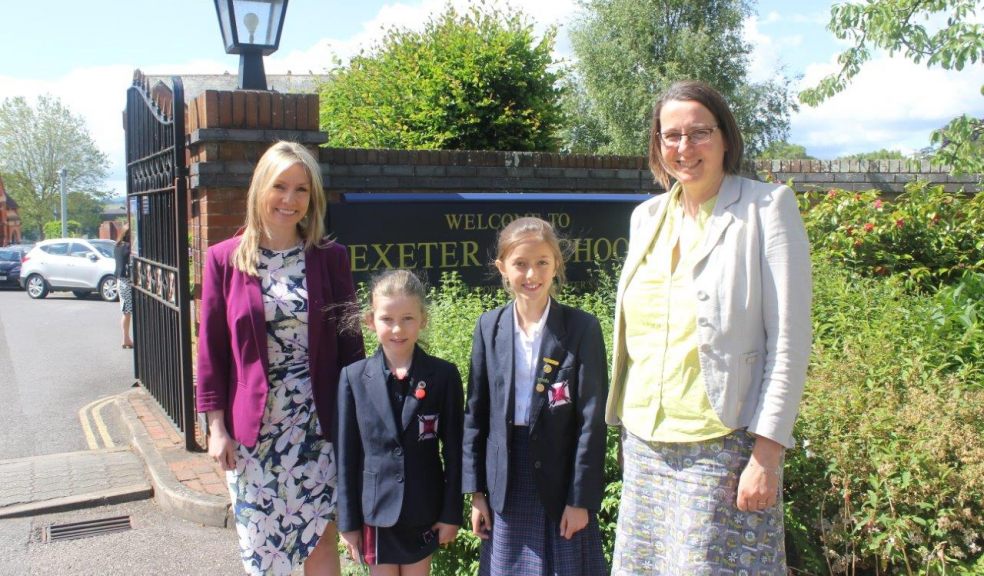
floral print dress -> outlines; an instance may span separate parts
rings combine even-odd
[[[303,245],[284,251],[262,250],[258,267],[267,328],[268,370],[269,390],[257,444],[251,448],[237,443],[236,469],[227,473],[244,569],[250,574],[289,575],[315,548],[325,528],[335,517],[336,470],[332,445],[323,439],[313,400],[308,357],[308,296],[305,275]]]

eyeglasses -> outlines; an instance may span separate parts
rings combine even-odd
[[[663,144],[670,147],[676,147],[680,145],[685,136],[692,145],[699,145],[709,141],[714,131],[718,129],[718,125],[707,128],[698,128],[686,133],[674,131],[670,132],[662,132],[658,135]]]

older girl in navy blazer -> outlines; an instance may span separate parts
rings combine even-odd
[[[495,264],[514,300],[505,306],[482,314],[474,331],[465,419],[463,491],[472,495],[472,530],[483,539],[479,574],[494,576],[570,576],[607,574],[596,515],[602,501],[606,431],[604,414],[607,386],[605,350],[599,322],[595,316],[556,302],[550,295],[564,279],[564,264],[559,242],[550,224],[538,218],[518,218],[500,232]]]

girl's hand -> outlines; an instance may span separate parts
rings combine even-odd
[[[472,494],[472,506],[471,521],[473,533],[481,539],[485,540],[489,538],[492,525],[492,518],[488,504],[484,494],[477,492]]]
[[[452,543],[455,539],[458,531],[460,527],[457,525],[448,524],[441,522],[437,522],[431,528],[436,532],[440,545],[446,545]]]
[[[354,530],[352,531],[342,532],[341,537],[353,561],[357,562],[361,564],[363,561],[361,554],[361,530]]]
[[[736,504],[739,510],[746,512],[752,512],[764,510],[776,505],[778,499],[779,483],[780,476],[779,472],[782,461],[782,445],[761,436],[757,438],[751,457],[739,479]]]
[[[225,471],[234,470],[236,466],[234,442],[227,432],[220,418],[217,424],[210,422],[208,440],[208,455],[216,461]]]
[[[566,539],[570,540],[576,533],[586,527],[588,523],[588,513],[587,509],[568,505],[565,508],[560,523],[560,535]]]

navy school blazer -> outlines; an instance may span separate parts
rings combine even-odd
[[[597,511],[600,507],[604,486],[603,474],[606,439],[604,410],[607,393],[607,371],[605,347],[598,318],[588,313],[556,302],[551,299],[536,368],[529,420],[530,456],[535,486],[550,518],[559,523],[566,505]],[[506,498],[510,447],[514,418],[514,303],[484,313],[478,321],[473,338],[464,428],[463,465],[463,493],[482,492],[488,494],[493,509],[502,514]]]
[[[342,370],[339,387],[337,461],[339,473],[337,527],[342,532],[359,529],[365,524],[380,527],[390,527],[397,523],[409,526],[430,526],[437,521],[460,526],[462,522],[461,455],[463,388],[459,372],[454,364],[427,354],[417,346],[411,369],[411,388],[404,404],[399,430],[394,418],[384,370],[384,357],[381,348],[371,357],[348,366]],[[422,383],[426,394],[423,399],[415,398],[414,391]]]

